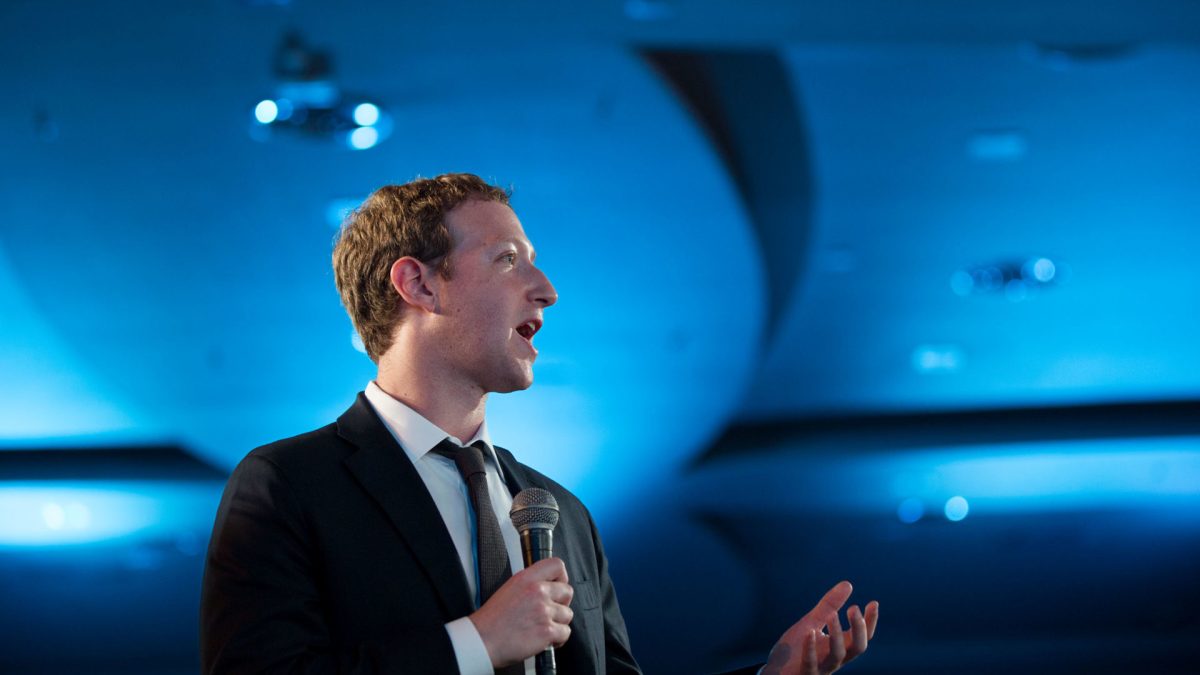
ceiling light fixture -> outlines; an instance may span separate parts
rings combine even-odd
[[[1042,290],[1063,283],[1068,267],[1047,257],[1037,256],[1022,262],[1007,261],[993,264],[972,266],[955,271],[950,277],[950,287],[955,294],[964,297],[975,295],[1002,294],[1014,302],[1023,300]]]
[[[306,44],[298,34],[287,33],[274,54],[273,69],[278,83],[274,97],[261,100],[254,106],[250,130],[252,138],[264,142],[273,139],[277,133],[329,141],[354,150],[365,150],[377,145],[390,135],[392,127],[391,117],[379,105],[366,97],[345,95],[333,80],[332,57],[326,52],[317,50]]]

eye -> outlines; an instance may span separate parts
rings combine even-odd
[[[504,261],[510,265],[515,265],[516,260],[517,256],[516,252],[509,252],[502,255],[500,259]]]

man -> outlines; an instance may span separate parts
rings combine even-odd
[[[532,671],[533,656],[554,645],[560,673],[639,673],[591,515],[573,495],[490,442],[485,421],[487,394],[527,389],[533,382],[534,337],[558,295],[535,263],[535,253],[503,191],[470,174],[451,174],[377,190],[347,219],[332,256],[339,293],[379,374],[344,415],[327,427],[253,450],[234,472],[222,497],[208,554],[202,601],[202,669],[210,673],[317,672],[479,673]],[[779,640],[763,672],[807,674],[830,673],[865,650],[878,617],[877,603],[849,609],[850,637],[845,637],[837,614],[851,592],[843,581]],[[555,534],[555,557],[523,569],[516,534],[507,516],[513,494],[532,485],[552,492],[562,512]]]

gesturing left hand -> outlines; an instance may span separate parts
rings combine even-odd
[[[873,601],[867,604],[865,614],[855,605],[848,610],[847,617],[850,625],[848,641],[837,614],[854,590],[849,582],[843,581],[831,589],[812,610],[786,631],[771,651],[767,665],[760,671],[764,675],[828,675],[863,653],[873,637],[878,619],[878,602]]]

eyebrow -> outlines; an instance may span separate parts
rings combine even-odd
[[[527,240],[509,239],[504,239],[491,246],[498,250],[502,247],[514,246],[519,249],[524,248],[528,249],[530,256],[530,260],[536,260],[537,256],[537,252],[532,243]]]

